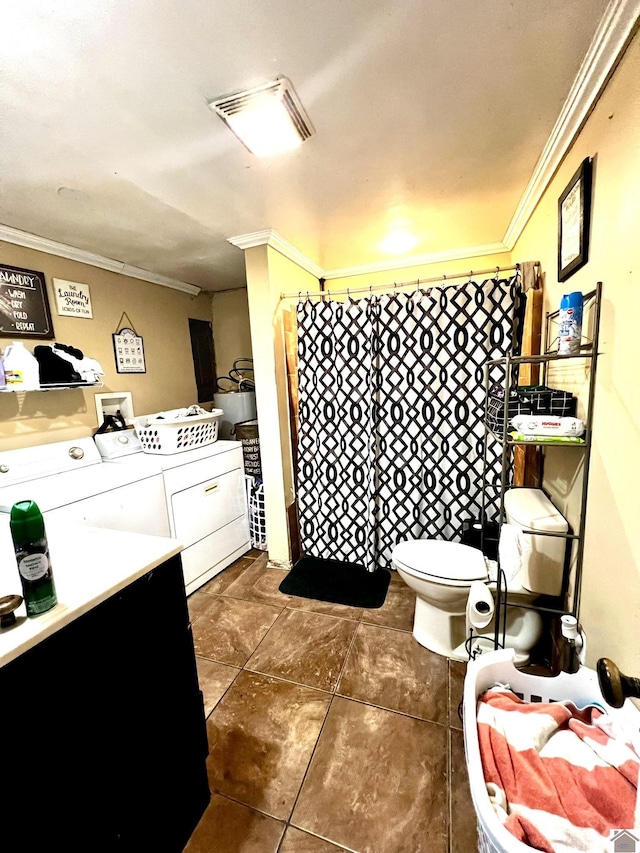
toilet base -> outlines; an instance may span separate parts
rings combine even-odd
[[[434,606],[418,596],[416,596],[413,631],[413,635],[419,644],[436,653],[443,656],[466,661],[469,659],[465,652],[463,658],[453,653],[461,646],[464,653],[465,629],[465,614],[452,613]]]
[[[420,645],[438,654],[451,659],[469,662],[469,653],[465,647],[466,633],[466,623],[465,614],[447,612],[431,605],[421,597],[416,597],[416,604],[414,616],[413,636]],[[539,613],[530,609],[511,607],[507,609],[507,623],[505,635],[505,647],[514,649],[516,655],[515,664],[521,666],[529,663],[529,652],[542,636],[543,623]],[[480,654],[493,649],[494,625],[493,620],[482,633],[472,641]]]

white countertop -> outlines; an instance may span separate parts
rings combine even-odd
[[[58,600],[58,604],[49,611],[36,617],[27,618],[24,603],[15,611],[17,622],[14,626],[0,630],[0,667],[10,662],[40,642],[182,550],[181,543],[173,539],[78,525],[47,523],[47,533],[51,561]],[[0,595],[23,594],[8,525],[0,527]]]

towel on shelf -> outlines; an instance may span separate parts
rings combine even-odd
[[[83,380],[80,374],[69,361],[61,357],[59,353],[55,351],[51,345],[39,345],[34,348],[33,353],[38,362],[39,368],[39,377],[41,386],[48,385],[83,382]]]
[[[71,364],[73,368],[81,377],[81,381],[89,383],[94,383],[100,381],[100,377],[104,375],[104,371],[98,361],[92,358],[85,356],[83,352],[77,348],[70,345],[55,343],[52,348],[59,358],[65,360]]]
[[[522,529],[517,526],[506,522],[501,525],[499,537],[498,550],[500,566],[504,571],[507,583],[512,581],[522,566],[528,559],[532,549],[531,536],[523,533]]]
[[[521,842],[546,853],[568,853],[575,850],[590,853],[610,853],[610,830],[640,828],[638,789],[640,761],[633,739],[615,720],[594,705],[580,710],[572,702],[527,703],[502,685],[489,689],[479,698],[477,713],[479,743],[485,780],[490,800],[501,822]]]

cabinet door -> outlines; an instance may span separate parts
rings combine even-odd
[[[206,772],[207,741],[202,696],[199,689],[180,558],[176,556],[110,599],[100,616],[119,664],[113,678],[111,708],[113,723],[119,734],[116,788],[121,848],[132,853],[144,850],[181,851],[206,807],[210,796]]]
[[[202,696],[199,692],[180,559],[176,556],[0,670],[0,688],[4,700],[0,714],[12,784],[3,792],[1,810],[12,818],[6,820],[1,844],[9,850],[126,851],[154,850],[180,853],[209,801],[205,762],[207,750]]]
[[[52,850],[78,851],[85,850],[110,851],[119,849],[119,834],[115,792],[113,763],[118,744],[117,732],[112,723],[111,702],[114,665],[102,642],[95,642],[84,617],[0,669],[0,692],[3,698],[0,714],[6,775],[0,805],[3,816],[2,847],[7,850],[39,851]]]

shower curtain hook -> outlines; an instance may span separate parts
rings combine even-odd
[[[470,270],[469,277],[469,282],[473,281],[472,280],[473,274],[473,270]]]

